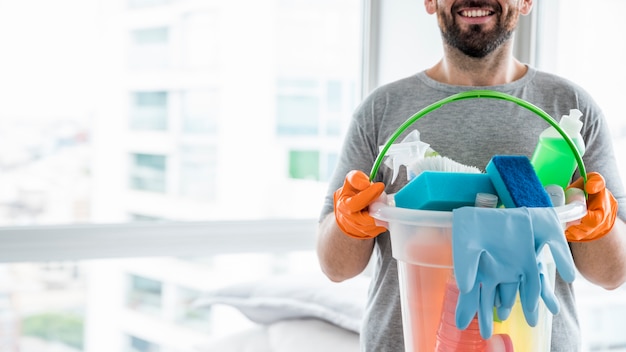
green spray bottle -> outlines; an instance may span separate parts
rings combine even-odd
[[[565,189],[569,184],[572,176],[577,166],[577,162],[572,150],[567,142],[554,127],[550,126],[540,134],[538,143],[532,156],[531,161],[536,173],[544,187],[548,185],[559,185]],[[576,109],[571,109],[569,115],[562,116],[559,125],[564,132],[572,139],[581,156],[585,153],[585,146],[584,141],[580,132],[583,124],[580,118],[583,113]]]

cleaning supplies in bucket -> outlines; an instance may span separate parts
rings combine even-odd
[[[493,308],[497,308],[498,318],[506,319],[510,313],[519,291],[525,319],[530,326],[537,325],[539,300],[543,299],[549,310],[555,315],[560,307],[550,284],[546,281],[541,262],[536,258],[546,244],[550,247],[559,271],[564,279],[571,282],[574,278],[574,265],[563,234],[562,226],[556,213],[553,209],[550,197],[541,184],[528,158],[524,156],[498,156],[493,157],[487,166],[487,173],[478,173],[423,171],[393,196],[397,207],[413,209],[453,211],[452,248],[455,275],[460,292],[456,312],[456,326],[466,330],[477,314],[481,336],[486,340],[492,335],[493,323]],[[475,207],[478,194],[497,194],[510,209],[486,209]]]
[[[401,294],[405,347],[406,352],[433,352],[437,343],[437,329],[441,324],[441,312],[446,283],[450,283],[454,268],[452,250],[452,230],[454,226],[454,211],[438,211],[400,208],[394,201],[395,195],[391,194],[369,206],[369,212],[381,226],[385,226],[390,232],[393,257],[397,260]],[[578,146],[553,118],[538,107],[521,99],[504,93],[487,90],[474,90],[458,93],[431,104],[423,108],[400,125],[381,149],[370,170],[370,182],[375,179],[380,166],[392,144],[408,127],[427,114],[449,103],[472,98],[485,98],[509,101],[536,114],[553,127],[567,145],[578,166],[584,185],[587,181],[587,175]],[[527,304],[524,313],[517,297],[509,320],[495,322],[493,340],[500,348],[496,350],[487,349],[483,352],[510,351],[500,337],[509,336],[516,351],[548,351],[550,347],[552,316],[546,312],[545,306],[539,306],[539,321],[537,327],[531,328],[524,321],[527,317],[532,324],[532,314],[525,318],[524,314],[530,309],[532,313],[533,304]],[[559,243],[552,243],[554,231],[541,232],[546,228],[536,229],[533,224],[531,238],[536,252],[532,255],[535,268],[528,269],[533,275],[533,282],[538,282],[539,294],[551,311],[558,309],[558,302],[547,285],[555,279],[555,261],[549,250],[540,250],[546,245],[559,247]],[[585,203],[576,201],[557,208],[510,208],[483,209],[489,211],[516,212],[523,209],[538,210],[548,216],[547,220],[556,220],[549,211],[554,210],[558,216],[556,223],[560,225],[579,219],[586,214]],[[507,316],[510,302],[521,286],[515,281],[499,284],[497,297],[505,301],[498,309],[500,315]],[[478,301],[472,301],[476,313],[480,307]],[[559,228],[558,234],[563,238],[563,229]],[[484,259],[480,255],[478,264]],[[465,206],[457,209],[474,208]],[[408,173],[407,180],[412,180]]]

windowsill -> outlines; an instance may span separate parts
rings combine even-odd
[[[311,250],[315,248],[316,219],[290,220],[217,221],[207,222],[173,222],[64,225],[11,227],[0,228],[0,241],[2,248],[0,255],[0,262],[37,262],[132,257],[163,256],[203,256],[221,253],[267,252],[271,253],[298,250]]]

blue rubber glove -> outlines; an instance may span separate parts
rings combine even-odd
[[[498,319],[502,320],[506,320],[509,316],[516,299],[519,286],[519,282],[512,283],[500,283],[496,288],[495,303],[496,311]]]
[[[499,285],[496,289],[496,299],[495,303],[497,316],[499,320],[506,320],[509,316],[511,312],[511,308],[515,302],[519,283],[508,283]],[[543,262],[539,261],[537,265],[540,277],[541,290],[540,295],[548,310],[553,314],[557,314],[561,308],[553,289],[549,275]],[[530,303],[522,301],[522,307],[526,321],[531,326],[536,326],[538,321],[539,309],[539,305],[530,308]]]
[[[556,212],[553,208],[527,208],[531,221],[536,254],[538,257],[545,245],[549,247],[558,272],[565,282],[572,282],[575,278],[575,265],[563,229]],[[557,314],[561,308],[555,295],[544,263],[538,261],[538,266],[541,282],[541,297],[549,311],[553,314]],[[511,310],[506,308],[515,301],[517,284],[502,284],[497,287],[496,303],[498,318],[503,320],[507,318]],[[522,306],[526,320],[532,327],[538,323],[538,305],[533,306],[536,300],[526,301],[522,300]]]
[[[553,208],[527,208],[532,222],[533,233],[535,241],[535,250],[538,256],[545,245],[549,247],[553,258],[555,262],[557,270],[565,282],[573,282],[576,276],[576,271],[575,266],[569,246],[561,223],[556,212]]]
[[[553,314],[557,314],[560,309],[560,305],[558,300],[554,293],[554,290],[551,284],[551,281],[548,273],[547,273],[545,265],[539,261],[538,266],[540,274],[541,286],[542,284],[541,297],[549,311]],[[535,321],[537,320],[535,317]]]
[[[532,225],[528,210],[524,208],[498,209],[471,207],[464,207],[453,210],[452,246],[453,250],[454,272],[460,292],[456,313],[456,323],[458,328],[465,330],[477,312],[481,336],[487,340],[493,332],[493,309],[496,305],[507,317],[514,302],[515,293],[519,290],[522,305],[531,313],[537,310],[539,298],[541,294],[541,279],[535,249]],[[534,326],[530,320],[529,325]]]
[[[535,246],[535,251],[538,256],[546,244],[550,249],[557,270],[565,282],[572,282],[575,278],[575,266],[563,228],[554,209],[552,208],[527,208],[531,219]],[[549,311],[553,314],[558,314],[560,307],[558,300],[555,295],[546,270],[545,264],[538,262],[541,282],[541,297]],[[522,301],[522,306],[526,319],[532,327],[537,324],[538,318],[538,307],[532,308],[528,302]]]

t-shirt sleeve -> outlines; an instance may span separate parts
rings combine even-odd
[[[330,179],[327,191],[320,216],[320,220],[333,211],[333,193],[342,186],[346,175],[352,170],[360,170],[369,175],[374,162],[378,154],[378,146],[376,128],[376,109],[373,95],[371,95],[360,104],[355,111],[351,120],[338,156],[337,163]]]

